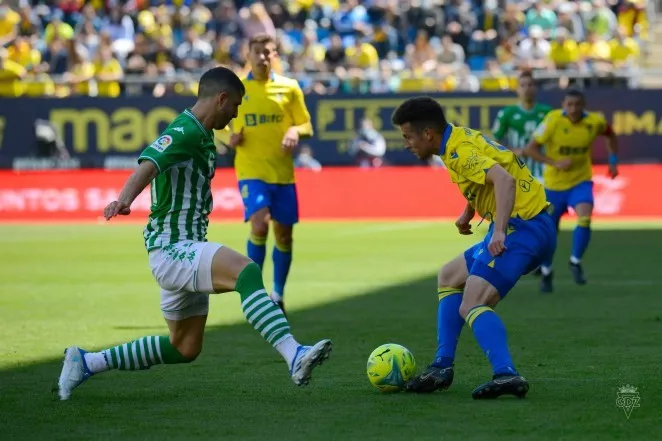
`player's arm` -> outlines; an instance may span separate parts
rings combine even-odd
[[[447,166],[461,176],[480,185],[493,184],[496,202],[496,216],[494,220],[495,228],[488,249],[493,256],[499,256],[505,249],[505,241],[506,229],[514,207],[516,186],[514,178],[493,159],[484,155],[471,144],[465,143],[457,147],[452,154],[448,155]]]
[[[602,134],[606,139],[606,147],[609,153],[609,173],[613,180],[618,174],[618,156],[619,148],[618,141],[617,137],[612,128],[611,125],[604,121],[604,126],[605,128]]]
[[[305,103],[303,92],[298,84],[292,89],[293,94],[289,110],[294,123],[287,131],[282,142],[282,146],[285,150],[292,151],[298,144],[301,137],[309,137],[313,135],[313,128],[310,114]]]
[[[492,184],[494,188],[496,203],[496,217],[494,218],[495,226],[494,231],[505,234],[514,206],[516,190],[515,180],[503,167],[498,164],[494,164],[488,170],[485,178],[486,182]],[[500,254],[505,248],[497,251],[500,251],[494,255]]]
[[[475,215],[475,210],[471,204],[467,203],[462,213],[458,219],[455,224],[458,229],[458,232],[462,235],[469,235],[473,234],[472,227],[470,223]]]
[[[129,178],[126,182],[117,200],[110,203],[104,210],[104,217],[108,220],[118,215],[130,215],[130,207],[133,202],[158,174],[158,169],[154,162],[150,161],[143,161]]]

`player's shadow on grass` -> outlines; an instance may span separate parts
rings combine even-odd
[[[70,403],[51,403],[50,387],[60,370],[60,358],[0,371],[0,410],[5,421],[12,423],[10,434],[45,434],[64,417],[71,424],[94,425],[100,433],[118,422],[113,418],[94,418],[88,407],[99,410],[98,403],[103,403],[109,413],[143,411],[146,407],[167,415],[183,403],[189,413],[200,412],[208,414],[210,405],[230,418],[233,412],[254,412],[257,406],[266,406],[264,413],[292,411],[297,394],[304,394],[292,385],[284,363],[247,323],[237,325],[209,327],[205,336],[203,354],[191,365],[157,366],[146,372],[113,372],[95,377],[75,392]],[[334,351],[330,361],[315,372],[306,400],[332,395],[337,400],[341,389],[354,398],[371,393],[365,374],[365,362],[372,349],[385,342],[397,342],[412,349],[421,369],[432,359],[436,342],[436,274],[431,273],[426,276],[390,286],[383,287],[329,304],[289,313],[294,333],[304,343],[328,337],[334,340]],[[560,234],[557,259],[559,287],[552,297],[539,295],[534,276],[526,276],[499,310],[516,342],[527,341],[533,347],[555,337],[557,330],[540,318],[552,314],[557,322],[568,309],[598,312],[603,302],[619,294],[619,283],[641,282],[642,289],[654,289],[661,279],[653,244],[662,243],[662,231],[595,231],[586,266],[590,284],[585,287],[572,286],[565,264],[570,251],[571,231]],[[462,350],[463,380],[472,383],[490,376],[488,365],[468,333],[464,332],[462,344],[472,345],[472,349]],[[530,363],[545,354],[540,350],[528,360],[524,347],[518,347],[513,351]],[[627,323],[622,311],[603,326],[620,326]],[[467,394],[466,387],[454,387],[448,394]],[[378,282],[380,274],[365,274]],[[402,250],[402,259],[413,259]],[[77,409],[74,415],[68,414],[73,405]],[[34,408],[40,412],[35,423]],[[165,324],[160,333],[166,333]],[[637,336],[624,336],[635,340]]]

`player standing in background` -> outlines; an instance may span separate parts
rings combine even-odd
[[[109,204],[103,212],[107,220],[119,215],[129,215],[131,203],[151,183],[152,206],[149,221],[143,233],[153,275],[161,288],[161,307],[171,336],[148,336],[98,352],[88,352],[76,346],[67,347],[57,390],[61,400],[67,400],[74,389],[95,374],[113,369],[126,370],[143,370],[158,364],[190,363],[200,354],[209,307],[209,294],[236,291],[240,294],[242,309],[248,321],[286,360],[293,382],[298,385],[306,384],[314,367],[324,361],[331,349],[331,340],[323,340],[312,346],[302,346],[291,336],[289,324],[282,311],[271,301],[264,288],[260,267],[248,258],[227,247],[207,241],[208,216],[212,209],[211,183],[216,167],[216,151],[213,139],[213,129],[222,129],[236,116],[244,94],[244,87],[240,79],[230,70],[219,67],[207,71],[200,80],[197,102],[191,109],[187,109],[170,124],[159,138],[142,152],[137,169],[127,181],[117,200]]]
[[[283,297],[292,259],[292,237],[293,227],[298,221],[298,202],[295,184],[293,152],[302,136],[311,136],[313,132],[310,115],[306,107],[302,91],[296,80],[277,75],[272,70],[272,63],[278,57],[276,44],[272,37],[264,34],[252,37],[249,43],[249,60],[252,69],[243,81],[247,91],[238,116],[232,127],[234,133],[230,140],[230,147],[236,148],[235,167],[239,187],[245,208],[245,222],[250,220],[251,230],[247,245],[248,256],[262,268],[266,254],[266,243],[271,219],[275,238],[275,244],[272,255],[274,270],[273,290],[270,298],[284,310]]]
[[[576,283],[582,285],[587,282],[581,263],[590,241],[591,233],[591,220],[594,202],[593,191],[591,154],[593,141],[600,135],[606,136],[609,155],[609,173],[612,179],[617,176],[618,152],[617,138],[611,127],[602,115],[585,111],[585,98],[582,92],[572,89],[567,92],[561,109],[550,112],[538,128],[525,151],[527,156],[546,165],[544,173],[544,183],[548,199],[552,206],[552,213],[557,229],[562,215],[567,212],[568,207],[572,207],[576,213],[578,218],[573,234],[572,252],[569,262],[569,267]],[[553,291],[552,254],[546,258],[541,267],[541,291],[547,293]],[[545,154],[540,148],[545,145]]]
[[[545,116],[552,110],[550,106],[536,102],[537,87],[531,73],[527,71],[520,74],[517,91],[519,102],[515,105],[508,106],[499,111],[493,125],[492,132],[496,140],[502,143],[520,156],[528,144],[534,132]],[[534,178],[542,182],[543,178],[543,164],[527,157],[523,159]]]
[[[467,201],[466,208],[456,223],[460,235],[472,234],[470,223],[476,212],[491,223],[487,237],[444,266],[438,273],[438,349],[433,362],[424,372],[408,383],[407,390],[414,392],[429,392],[450,387],[454,377],[453,365],[459,336],[465,321],[472,330],[475,338],[493,367],[493,379],[473,390],[472,394],[475,399],[494,398],[507,394],[525,397],[530,385],[516,370],[508,348],[505,326],[493,309],[507,294],[522,276],[537,267],[548,254],[552,253],[556,242],[556,232],[553,220],[547,211],[548,205],[542,184],[533,178],[524,163],[511,151],[474,130],[449,124],[439,103],[427,96],[406,100],[395,111],[391,120],[402,132],[406,148],[422,160],[428,160],[434,155],[440,156]]]

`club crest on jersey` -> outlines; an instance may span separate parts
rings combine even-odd
[[[160,137],[151,145],[153,149],[158,151],[159,152],[163,152],[166,148],[172,144],[172,137],[168,135],[164,135]]]

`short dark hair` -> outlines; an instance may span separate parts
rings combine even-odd
[[[276,43],[275,39],[270,35],[265,33],[258,33],[249,39],[249,49],[253,47],[255,44],[259,44]]]
[[[208,70],[202,76],[199,82],[198,93],[198,99],[210,98],[215,96],[222,92],[233,92],[243,96],[245,93],[245,88],[242,82],[236,74],[231,70],[227,68],[219,66]]]
[[[442,132],[448,124],[443,110],[441,106],[435,99],[426,96],[422,96],[408,99],[399,105],[394,112],[391,119],[393,125],[397,126],[401,126],[408,123],[418,131],[429,128]]]
[[[530,78],[528,79],[534,80],[533,74],[531,70],[523,70],[519,75],[519,80],[521,80],[525,78]]]
[[[568,97],[573,97],[581,99],[581,100],[585,101],[585,96],[583,92],[579,89],[575,87],[571,88],[569,88],[566,92],[565,96]]]

